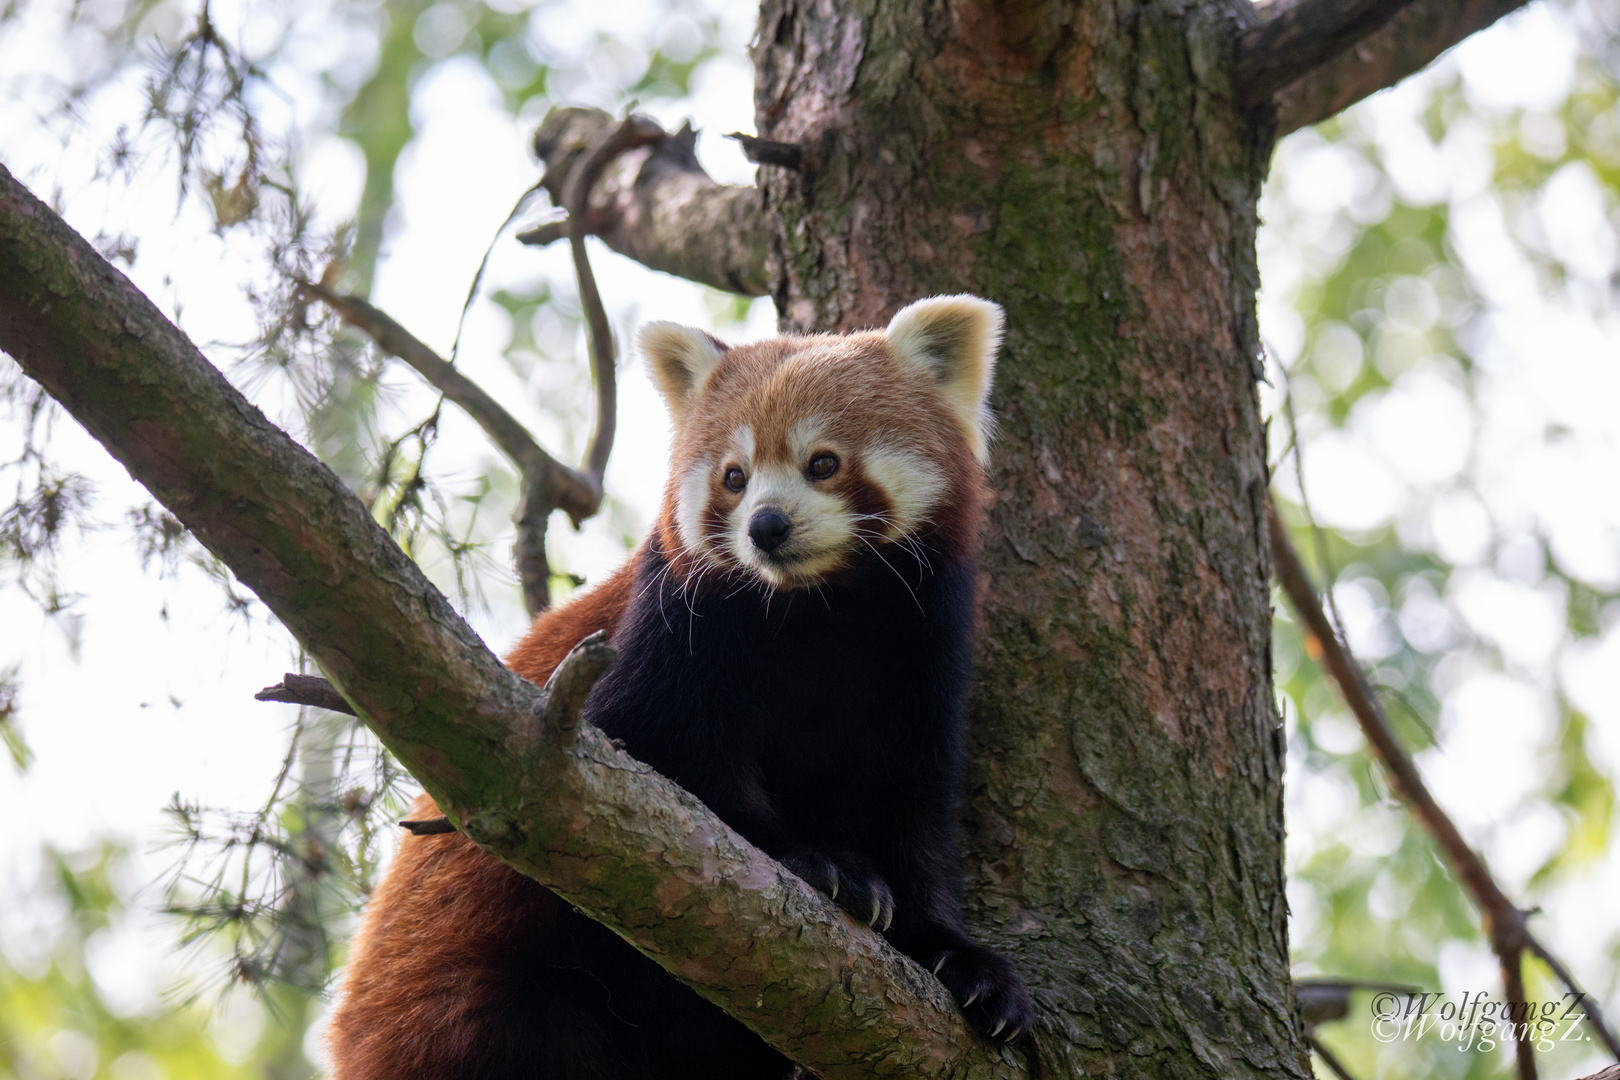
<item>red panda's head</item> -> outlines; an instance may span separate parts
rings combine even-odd
[[[813,586],[891,545],[932,534],[957,543],[972,543],[992,422],[986,404],[1002,330],[1002,310],[994,303],[964,295],[920,300],[899,312],[885,330],[845,335],[785,336],[730,349],[702,331],[667,323],[652,323],[641,332],[641,347],[669,407],[675,427],[671,475],[659,524],[660,540],[679,566],[694,574],[708,568],[742,572],[778,590]]]

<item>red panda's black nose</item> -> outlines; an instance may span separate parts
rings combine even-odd
[[[774,507],[768,507],[756,511],[749,520],[748,531],[750,538],[755,546],[767,554],[773,552],[785,543],[791,531],[791,521],[784,512]]]

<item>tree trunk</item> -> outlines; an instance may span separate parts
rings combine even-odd
[[[1042,1076],[1309,1076],[1302,1031],[1289,981],[1283,870],[1282,736],[1270,680],[1265,440],[1257,406],[1256,201],[1272,143],[1268,109],[1256,121],[1237,112],[1228,80],[1241,13],[1235,4],[1023,1],[877,5],[867,0],[765,0],[755,48],[759,136],[802,147],[802,169],[760,169],[774,238],[769,275],[786,330],[880,326],[902,303],[934,293],[975,292],[1005,305],[1009,326],[993,403],[1001,425],[991,473],[996,498],[983,548],[984,596],[971,796],[965,819],[971,919],[981,938],[1014,958],[1043,1008],[1035,1043]]]

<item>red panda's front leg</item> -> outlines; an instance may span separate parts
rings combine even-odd
[[[928,778],[917,785],[938,795],[895,807],[880,800],[868,810],[887,825],[879,847],[891,857],[881,869],[876,859],[851,848],[792,841],[755,770],[739,767],[732,771],[725,798],[716,798],[715,811],[757,845],[860,922],[884,934],[900,950],[933,972],[953,995],[971,1025],[985,1035],[1011,1041],[1032,1028],[1033,1003],[1019,976],[1004,958],[973,941],[966,931],[961,911],[959,858],[954,839],[953,779],[946,775]]]

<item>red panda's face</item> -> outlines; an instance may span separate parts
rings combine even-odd
[[[700,332],[658,323],[646,330],[641,341],[676,421],[672,474],[665,504],[665,531],[678,561],[697,573],[709,568],[740,571],[775,589],[811,587],[864,558],[882,559],[885,545],[902,544],[937,522],[950,501],[977,487],[962,482],[975,473],[989,431],[984,404],[999,338],[1000,309],[973,297],[950,297],[920,302],[901,312],[886,331],[842,336],[784,337],[728,350]]]

